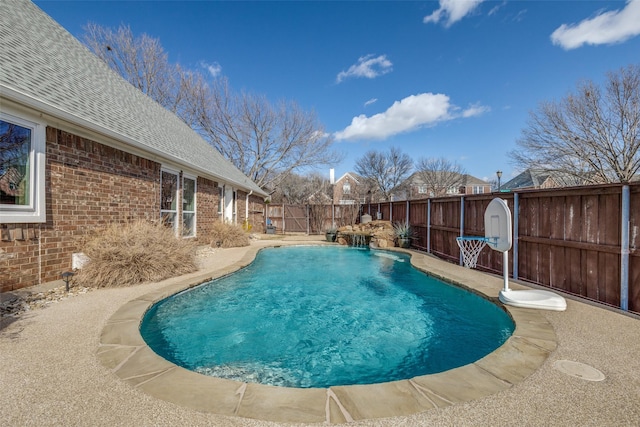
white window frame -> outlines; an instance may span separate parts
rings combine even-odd
[[[25,205],[18,205],[0,204],[0,223],[46,223],[45,171],[46,155],[46,124],[33,114],[18,112],[3,104],[3,110],[0,114],[1,120],[31,129],[31,143],[29,159],[30,164],[29,177],[29,203]]]
[[[351,193],[351,186],[349,181],[346,181],[343,185],[343,194],[348,195]]]
[[[237,226],[237,221],[238,215],[237,208],[238,202],[237,204],[238,197],[238,193],[236,189],[234,189],[233,192],[233,205],[232,210],[233,208],[233,214],[232,223]]]
[[[175,213],[173,228],[173,232],[177,234],[178,226],[180,218],[178,216],[179,209],[181,201],[178,197],[181,185],[180,175],[179,171],[164,167],[161,167],[160,176],[160,204],[159,208],[160,212],[160,220],[162,221],[164,213]],[[162,209],[162,179],[163,173],[171,174],[176,176],[176,192],[174,195],[176,202],[176,210]]]
[[[418,194],[426,194],[427,192],[427,185],[418,185]]]
[[[218,187],[219,191],[218,210],[218,216],[221,221],[224,221],[224,185],[219,185]]]
[[[356,201],[354,200],[349,200],[343,199],[339,201],[340,206],[341,205],[354,205]]]
[[[473,187],[473,194],[484,194],[484,186],[480,185],[478,185]]]
[[[182,193],[182,214],[181,212],[182,237],[189,238],[196,237],[197,221],[197,178],[198,177],[186,174],[183,174],[182,179],[182,185],[181,189]],[[184,195],[185,187],[184,183],[185,179],[192,180],[194,183],[193,192],[194,190],[193,199],[193,210],[189,211],[185,210],[185,200]],[[193,214],[193,228],[189,234],[185,234],[184,232],[185,214]]]
[[[446,194],[460,194],[459,187],[455,186],[450,186],[452,187],[448,187],[446,191]]]

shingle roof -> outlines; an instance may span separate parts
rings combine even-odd
[[[30,1],[22,0],[3,0],[0,18],[0,94],[4,97],[26,104],[31,107],[131,145],[193,169],[203,176],[228,183],[263,196],[268,195],[176,116],[124,80],[69,33]]]
[[[471,175],[467,174],[461,175],[456,173],[456,175],[459,175],[459,185],[489,185],[489,183],[485,181]],[[409,183],[415,185],[424,184],[424,182],[420,175],[420,172],[414,172],[404,183]]]

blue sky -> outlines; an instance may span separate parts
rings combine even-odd
[[[336,137],[336,148],[346,153],[345,161],[335,166],[337,177],[353,169],[354,161],[370,149],[382,151],[394,145],[416,160],[422,157],[443,157],[461,164],[468,173],[482,179],[495,179],[495,171],[503,170],[502,183],[519,173],[508,157],[530,113],[543,101],[560,100],[584,78],[603,83],[607,72],[640,62],[640,0],[618,1],[462,1],[458,0],[377,2],[291,1],[275,2],[215,1],[70,1],[36,0],[37,5],[79,39],[88,21],[110,27],[129,25],[136,36],[145,33],[159,40],[173,63],[227,77],[234,89],[264,94],[273,102],[283,99],[294,100],[306,110],[314,110],[327,131]]]

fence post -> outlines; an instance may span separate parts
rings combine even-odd
[[[387,203],[389,203],[389,209],[390,211],[389,218],[390,216],[389,220],[393,223],[393,204],[391,200]]]
[[[430,242],[431,222],[431,198],[428,198],[427,209],[427,253],[431,253],[430,246]]]
[[[629,277],[629,242],[630,220],[630,190],[629,185],[623,185],[622,190],[621,223],[621,269],[620,274],[621,278],[620,289],[620,306],[622,310],[628,311]]]
[[[332,222],[331,226],[332,228],[336,227],[335,222],[335,212],[333,200],[331,205],[332,215]]]
[[[514,214],[513,233],[513,278],[516,279],[518,278],[518,238],[519,234],[518,230],[519,222],[519,196],[517,192],[514,195],[514,209],[513,216]]]
[[[464,236],[464,196],[461,196],[460,201],[460,237]],[[460,251],[459,258],[459,265],[463,266],[463,256],[462,251]]]
[[[406,223],[409,224],[410,222],[410,214],[409,216],[410,204],[408,199],[406,202]]]
[[[306,209],[306,219],[307,231],[307,235],[309,235],[311,234],[310,225],[310,207],[309,205],[305,205]]]
[[[283,201],[282,208],[282,221],[283,227],[282,225],[283,236],[285,233],[285,212],[286,206],[285,208],[285,204]]]

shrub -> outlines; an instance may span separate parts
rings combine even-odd
[[[158,281],[195,271],[197,267],[195,255],[196,244],[189,240],[177,238],[172,228],[143,221],[136,221],[128,224],[112,224],[105,229],[95,233],[93,237],[88,238],[82,250],[91,260],[73,277],[76,283],[89,287],[112,287],[132,285],[152,281]]]
[[[249,235],[244,231],[242,227],[222,222],[216,222],[214,224],[211,236],[211,246],[214,247],[228,248],[245,246],[249,246]]]

